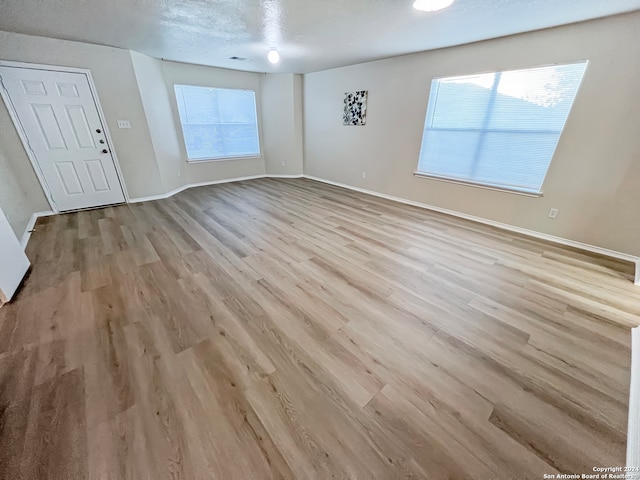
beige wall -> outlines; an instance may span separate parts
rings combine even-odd
[[[144,110],[158,169],[162,183],[161,188],[162,192],[169,192],[184,184],[183,158],[179,143],[178,132],[180,125],[174,123],[171,106],[170,99],[167,93],[167,88],[162,69],[162,61],[134,52],[130,52],[138,87]]]
[[[301,174],[304,153],[303,173],[640,256],[640,224],[637,212],[640,201],[640,96],[637,85],[640,68],[640,45],[635,41],[640,12],[550,30],[304,75],[291,75],[266,75],[161,61],[131,52],[107,47],[0,32],[0,59],[86,68],[91,69],[130,196],[136,198],[165,193],[185,184],[260,174]],[[532,198],[414,177],[431,77],[572,61],[589,58],[590,65],[543,188],[544,198]],[[187,163],[173,91],[173,83],[255,89],[258,101],[263,158],[192,164]],[[32,213],[49,207],[3,105],[0,109],[0,204],[19,237]],[[366,127],[343,127],[340,117],[344,91],[369,89],[368,121]],[[550,207],[561,209],[556,221],[545,218]],[[132,129],[117,129],[118,118],[132,121]],[[367,171],[366,181],[361,179],[361,171]]]
[[[291,74],[265,74],[261,76],[262,118],[262,123],[264,143],[263,147],[266,153],[266,170],[268,174],[285,175],[299,175],[303,174],[302,113],[302,76]]]
[[[0,32],[0,60],[5,60],[89,69],[92,74],[129,195],[133,199],[167,193],[183,185],[265,173],[265,158],[260,158],[193,164],[186,163],[186,153],[181,134],[173,90],[174,83],[250,89],[256,91],[259,116],[261,112],[260,74],[205,67],[157,60],[137,53],[113,48],[39,37]],[[3,103],[0,108],[0,207],[4,209],[17,237],[21,237],[31,215],[50,208],[6,109]],[[132,129],[118,129],[117,119],[131,120]],[[301,130],[298,127],[298,148],[301,152]],[[261,138],[261,144],[272,143]],[[262,123],[268,123],[268,119],[262,118]],[[301,109],[301,96],[297,104]],[[299,77],[296,85],[302,85]]]
[[[132,51],[131,56],[157,160],[165,191],[170,191],[186,184],[265,174],[302,175],[302,76],[292,74],[260,74],[158,60]],[[235,159],[226,161],[196,162],[189,163],[182,135],[174,91],[174,84],[181,84],[253,90],[256,95],[262,158]]]
[[[16,236],[20,240],[32,214],[36,212],[51,210],[37,178],[3,102],[0,100],[0,207],[4,212]]]
[[[170,99],[170,103],[173,129],[176,135],[180,135],[178,143],[181,155],[183,176],[185,183],[197,183],[246,176],[265,174],[265,163],[264,158],[251,158],[222,161],[186,163],[187,155],[181,131],[178,112],[173,89],[174,84],[182,84],[226,88],[246,89],[255,91],[259,119],[261,114],[260,93],[260,74],[172,62],[161,62],[166,91]],[[262,132],[260,128],[260,141],[263,145]]]
[[[306,174],[449,209],[634,255],[640,255],[640,45],[637,40],[640,12],[565,27],[314,73],[304,76],[304,170]],[[431,78],[435,77],[574,61],[584,59],[591,61],[543,187],[544,197],[534,198],[414,177],[420,147]],[[367,125],[363,127],[345,127],[341,122],[343,93],[351,90],[369,90]],[[556,220],[546,219],[550,207],[561,209]],[[363,171],[367,173],[366,181],[360,178]]]
[[[266,152],[264,146],[262,122],[260,122],[260,138],[263,154],[261,158],[236,159],[224,161],[196,162],[187,163],[187,154],[182,135],[174,90],[174,84],[183,84],[214,87],[246,89],[255,91],[259,118],[261,113],[261,101],[260,74],[158,60],[135,52],[130,52],[150,130],[152,140],[165,191],[171,191],[182,185],[264,174]]]
[[[128,51],[114,48],[60,40],[2,32],[0,32],[0,59],[5,60],[89,69],[92,75],[114,145],[128,191],[132,197],[156,194],[161,192],[160,177],[140,97],[130,56]],[[129,119],[132,125],[132,129],[117,129],[117,119]]]
[[[187,163],[187,153],[182,136],[182,131],[173,86],[179,84],[226,88],[239,88],[255,91],[260,114],[260,74],[158,60],[132,51],[131,57],[136,75],[162,180],[164,191],[168,192],[184,185],[256,175],[265,174],[264,158],[245,158],[222,161],[198,162]]]

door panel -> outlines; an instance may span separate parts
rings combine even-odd
[[[65,106],[68,119],[72,127],[77,146],[80,148],[96,148],[96,145],[93,139],[90,127],[89,126],[83,106],[77,105]]]
[[[108,182],[106,174],[103,169],[102,164],[98,159],[84,161],[85,163],[86,169],[95,191],[101,192],[110,190],[110,186]]]
[[[79,97],[79,92],[75,85],[71,83],[56,83],[56,85],[59,95],[63,97]]]
[[[64,140],[60,125],[51,105],[31,104],[31,109],[39,127],[39,132],[42,136],[49,150],[58,149],[67,150],[67,146]]]
[[[113,158],[108,145],[86,74],[0,66],[0,78],[16,113],[21,127],[28,141],[28,148],[32,151],[53,200],[60,211],[72,210],[124,202],[124,196]]]
[[[68,196],[82,194],[84,193],[80,179],[73,163],[74,162],[58,162],[54,165],[58,174],[58,178],[64,187],[65,192]]]
[[[47,93],[43,82],[37,81],[21,80],[20,83],[22,87],[25,94],[30,95],[46,95]]]

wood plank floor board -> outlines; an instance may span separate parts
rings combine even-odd
[[[0,478],[184,479],[451,479],[542,478],[545,473],[592,473],[592,467],[624,464],[630,359],[630,326],[640,323],[640,291],[630,282],[630,264],[313,181],[298,179],[263,179],[190,189],[167,199],[39,218],[27,250],[33,267],[14,301],[0,309]]]
[[[21,349],[2,356],[0,360],[0,405],[5,408],[30,399],[32,390],[36,381],[38,354],[37,348],[30,349]]]
[[[510,407],[497,403],[489,421],[502,430],[558,471],[578,471],[585,472],[592,471],[594,465],[603,465],[613,461],[615,465],[624,465],[625,457],[619,442],[612,442],[590,429],[585,428],[550,405],[531,397],[524,403],[515,403]]]
[[[614,342],[624,351],[631,351],[631,340],[628,334],[628,328],[608,318],[589,313],[579,308],[575,308],[569,305],[563,316],[567,323],[573,326],[577,326],[588,331],[601,335]]]
[[[473,389],[445,371],[441,365],[418,352],[407,349],[400,343],[388,337],[380,336],[376,338],[365,337],[366,333],[348,326],[334,334],[335,340],[353,353],[359,356],[368,368],[380,379],[387,384],[399,385],[424,399],[437,398],[453,407],[459,415],[477,418],[486,421],[489,417],[493,409],[493,404]],[[424,339],[422,345],[428,344],[429,340]],[[411,368],[405,367],[411,364]],[[426,377],[429,381],[425,382]]]
[[[88,463],[87,446],[87,435],[84,396],[84,379],[82,369],[76,369],[46,382],[34,388],[27,412],[23,411],[27,418],[24,440],[19,472],[9,472],[8,478],[86,478]]]
[[[481,419],[471,416],[463,416],[459,414],[456,404],[451,404],[436,397],[424,398],[398,385],[394,385],[397,391],[422,413],[440,425],[448,432],[465,431],[464,435],[456,435],[454,440],[459,441],[462,447],[470,451],[493,471],[512,478],[535,478],[542,471],[552,474],[557,472],[554,468],[550,469],[549,464],[539,457],[525,454],[526,447],[514,439],[505,432],[491,423],[485,422],[489,417]]]
[[[103,422],[90,429],[87,439],[88,463],[88,478],[93,480],[110,479],[132,479],[163,478],[160,474],[156,478],[154,460],[150,451],[154,444],[146,440],[142,424],[143,418],[139,404],[134,406],[110,419]]]
[[[401,392],[390,386],[386,387],[365,407],[376,420],[380,424],[392,435],[398,438],[406,447],[410,454],[423,469],[439,478],[490,478],[495,474],[488,465],[463,446],[453,437],[449,433],[441,423],[434,421],[423,413],[406,399]]]
[[[504,392],[512,392],[513,398],[518,398],[523,391],[556,407],[565,414],[580,421],[609,439],[613,443],[623,444],[626,437],[627,416],[625,404],[561,371],[552,369],[548,365],[527,357],[501,345],[490,345],[485,341],[477,341],[468,337],[463,340],[440,331],[431,342],[428,354],[440,359],[445,351],[450,360],[446,365],[456,369],[456,375],[494,403],[498,402]],[[455,367],[452,362],[454,358],[467,368]],[[587,413],[593,407],[594,411]]]

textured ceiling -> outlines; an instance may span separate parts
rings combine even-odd
[[[461,44],[575,22],[640,9],[640,0],[458,0],[448,9],[433,13],[418,12],[412,8],[412,0],[86,0],[0,0],[0,30],[66,39],[126,48],[159,58],[260,72],[309,72],[419,51]],[[282,59],[281,63],[272,67],[265,57],[271,46],[279,49]],[[232,56],[247,57],[247,61],[228,60]]]

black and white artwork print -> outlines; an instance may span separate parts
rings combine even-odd
[[[357,91],[353,92],[345,92],[344,104],[343,123],[344,125],[361,126],[366,124],[366,115],[368,91]]]

